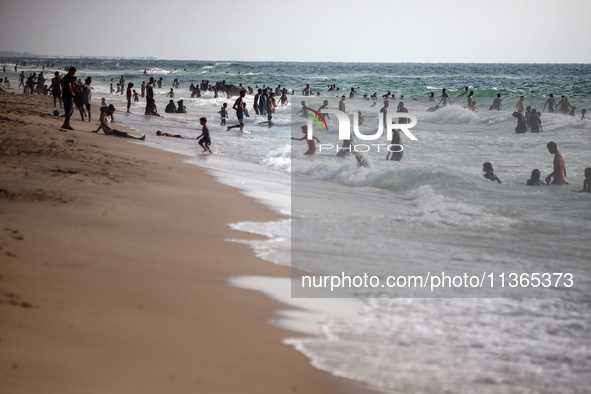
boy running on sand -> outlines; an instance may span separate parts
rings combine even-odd
[[[203,127],[202,128],[202,134],[197,137],[197,139],[202,138],[199,140],[199,144],[203,149],[203,153],[207,152],[212,153],[212,152],[209,147],[211,144],[210,136],[209,131],[206,125],[207,120],[204,116],[200,118],[200,123]]]

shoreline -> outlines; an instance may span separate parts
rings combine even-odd
[[[229,286],[229,277],[254,275],[289,277],[289,268],[259,260],[248,245],[224,241],[238,234],[227,226],[230,222],[278,220],[282,217],[232,188],[219,183],[201,167],[182,162],[176,154],[130,144],[124,139],[89,133],[98,121],[81,123],[74,114],[72,124],[76,131],[59,132],[60,121],[51,115],[52,99],[48,96],[26,96],[2,93],[0,97],[2,133],[2,159],[5,170],[0,185],[1,248],[0,273],[2,320],[0,377],[7,392],[184,392],[197,389],[201,392],[340,392],[371,392],[366,386],[316,370],[305,356],[282,342],[291,333],[267,323],[283,305],[260,293]],[[241,231],[240,239],[263,239]]]

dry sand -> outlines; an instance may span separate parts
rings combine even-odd
[[[89,132],[98,127],[97,104],[93,122],[82,123],[76,111],[71,122],[76,131],[60,132],[62,120],[53,116],[52,98],[45,96],[28,96],[0,93],[0,304],[0,392],[4,393],[359,393],[367,390],[349,381],[333,377],[311,367],[309,360],[282,342],[283,338],[297,335],[267,324],[278,304],[259,293],[227,286],[224,281],[231,275],[288,276],[289,269],[256,259],[247,245],[225,242],[225,238],[249,238],[226,227],[229,222],[274,220],[280,217],[233,189],[217,183],[199,167],[182,163],[180,157],[119,138]]]

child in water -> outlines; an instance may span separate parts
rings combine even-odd
[[[528,180],[526,184],[529,186],[536,186],[540,185],[543,186],[544,184],[540,179],[541,174],[539,170],[540,169],[534,169],[531,174],[531,178]]]
[[[314,136],[310,139],[307,138],[307,126],[302,126],[301,130],[304,135],[302,138],[297,138],[293,137],[290,139],[295,140],[302,140],[300,141],[306,140],[308,145],[308,149],[305,153],[305,155],[314,155],[316,150],[316,145],[314,140],[316,140],[320,144],[320,140],[316,137]]]
[[[209,131],[206,125],[207,120],[204,116],[200,118],[200,123],[203,127],[202,128],[202,134],[195,138],[197,139],[201,138],[198,143],[203,149],[203,153],[207,152],[212,153],[212,152],[209,147],[211,144],[210,136]]]
[[[483,176],[487,179],[491,180],[492,181],[497,181],[498,183],[502,183],[500,179],[494,174],[494,171],[491,162],[487,162],[483,164],[483,170],[485,173]]]
[[[227,103],[224,103],[219,112],[221,116],[221,125],[225,125],[226,123],[226,119],[228,115],[227,108]]]
[[[584,172],[585,176],[584,184],[583,185],[583,189],[579,192],[584,192],[591,193],[591,168],[587,167]]]

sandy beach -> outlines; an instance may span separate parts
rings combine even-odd
[[[233,189],[215,182],[202,168],[183,163],[181,157],[120,138],[91,133],[98,125],[98,105],[93,105],[93,121],[82,123],[77,111],[71,119],[75,131],[60,132],[61,120],[51,114],[54,108],[51,97],[0,93],[0,158],[3,170],[0,180],[0,385],[5,393],[341,393],[366,391],[353,383],[314,369],[307,358],[281,342],[284,338],[299,335],[268,324],[279,304],[259,293],[227,286],[227,277],[239,275],[289,276],[289,269],[259,260],[247,246],[223,239],[255,237],[229,229],[228,222],[277,220],[279,216]]]

